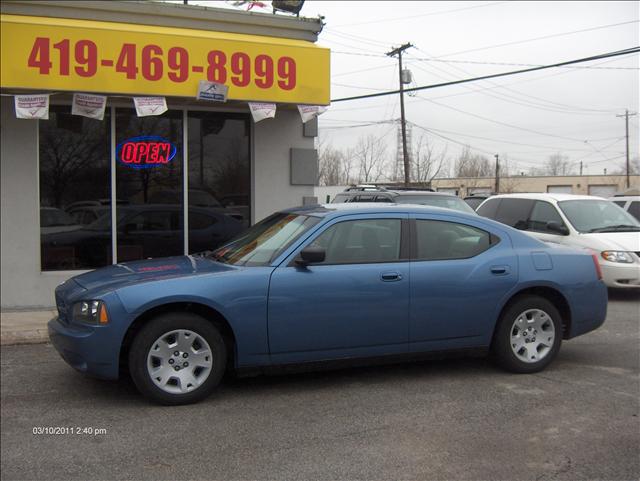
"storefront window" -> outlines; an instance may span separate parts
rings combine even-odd
[[[118,220],[117,231],[117,262],[184,254],[183,224],[183,184],[182,111],[169,111],[160,116],[138,117],[134,109],[116,109],[116,192]]]
[[[188,112],[189,195],[189,253],[216,248],[250,225],[251,214],[250,207],[250,155],[249,120],[247,116],[239,114],[204,112]]]
[[[85,269],[99,267],[111,263],[110,178],[110,124],[108,111],[103,121],[72,115],[70,106],[54,106],[50,109],[49,120],[39,120],[40,218],[41,246],[41,270]],[[105,226],[104,232],[89,229],[91,225],[98,221]]]
[[[40,202],[42,270],[94,269],[113,263],[112,246],[115,231],[118,262],[184,254],[183,110],[168,111],[160,116],[138,117],[134,109],[117,108],[115,118],[115,201],[111,200],[111,121],[108,108],[102,121],[71,115],[69,106],[52,107],[49,120],[40,121]],[[250,125],[248,115],[205,112],[189,112],[188,117],[189,189],[188,252],[192,253],[215,249],[250,226],[250,190],[251,180],[250,157]],[[112,226],[111,206],[115,202],[116,228]]]

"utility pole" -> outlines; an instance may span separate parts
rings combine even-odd
[[[629,144],[629,116],[637,115],[637,113],[632,113],[630,114],[627,108],[624,115],[618,115],[615,117],[625,117],[625,125],[626,147],[626,187],[629,188],[630,186],[630,176],[629,178],[630,173]]]
[[[406,125],[404,103],[404,90],[402,74],[402,52],[408,48],[412,47],[412,43],[407,43],[387,53],[387,56],[393,57],[398,54],[399,68],[400,99],[401,115],[401,124],[403,148],[404,178],[404,185],[408,186],[410,182],[410,168],[407,148]]]
[[[499,167],[499,155],[495,154],[496,163],[495,164],[495,193],[499,195],[499,174],[500,176]]]
[[[583,174],[583,161],[580,161],[580,176],[584,175]]]

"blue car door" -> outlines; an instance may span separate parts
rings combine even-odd
[[[490,342],[499,306],[507,294],[516,284],[518,276],[517,259],[507,233],[482,223],[454,216],[417,214],[412,216],[412,258],[410,272],[411,279],[410,336],[410,352],[416,352],[445,349],[487,346]]]
[[[270,283],[268,313],[269,345],[273,363],[281,363],[405,353],[408,348],[409,271],[408,253],[408,215],[394,213],[389,215],[375,214],[356,216],[344,216],[334,220],[305,243],[273,272]],[[301,267],[294,260],[300,250],[309,245],[325,248],[326,255],[325,262]]]

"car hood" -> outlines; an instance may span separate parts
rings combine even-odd
[[[621,232],[599,233],[594,233],[582,234],[579,236],[582,240],[581,245],[598,250],[608,250],[631,251],[636,252],[640,251],[640,232]]]
[[[117,288],[132,284],[202,274],[219,273],[237,270],[237,267],[227,265],[197,256],[180,256],[122,263],[102,268],[74,277],[73,280],[85,289],[90,290],[108,288]]]

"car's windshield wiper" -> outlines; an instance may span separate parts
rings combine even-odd
[[[640,226],[631,225],[627,224],[618,224],[620,225],[615,225],[591,229],[587,232],[591,233],[604,232],[625,231],[627,230],[634,231],[640,231]]]

